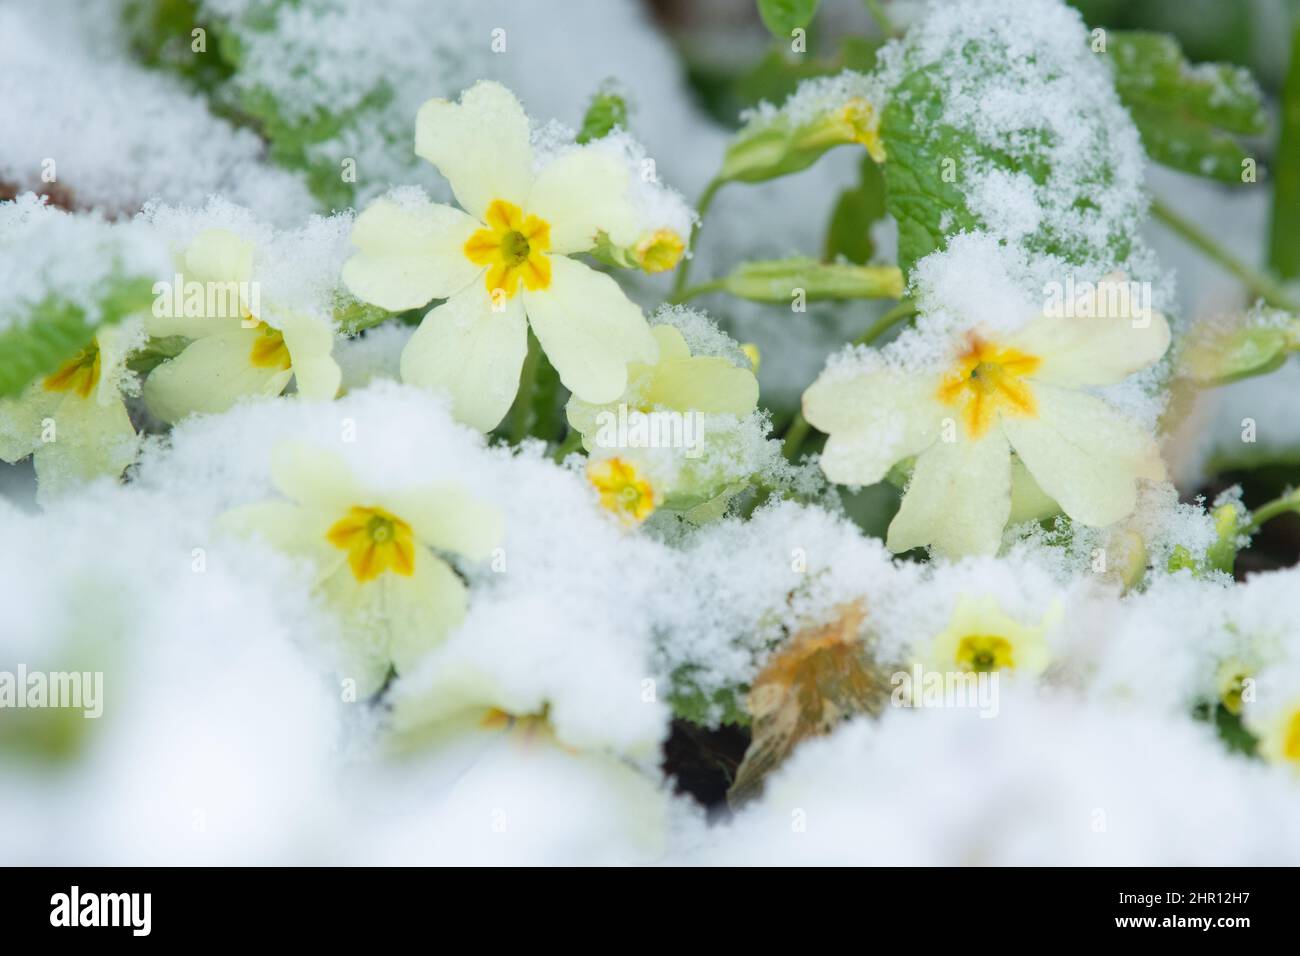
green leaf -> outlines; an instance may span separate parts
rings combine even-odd
[[[1134,119],[1150,158],[1185,172],[1233,183],[1242,183],[1243,161],[1251,157],[1238,137],[1263,134],[1268,124],[1260,90],[1247,70],[1231,64],[1200,64],[1193,67],[1185,58],[1176,40],[1166,34],[1114,31],[1108,34],[1105,54],[1112,64],[1117,92]]]
[[[809,258],[745,262],[720,282],[722,287],[732,295],[754,301],[790,303],[800,289],[806,301],[833,300],[865,298],[900,298],[903,290],[902,272],[896,266],[868,266],[822,263]]]
[[[608,135],[615,127],[628,128],[628,107],[624,97],[608,89],[603,89],[594,95],[585,114],[581,128],[576,138],[577,143],[584,144]]]
[[[806,28],[811,21],[817,10],[819,0],[758,0],[758,11],[763,22],[774,37],[779,40],[788,41],[795,29]]]
[[[926,70],[910,72],[895,90],[882,118],[881,133],[888,159],[884,167],[886,207],[898,224],[899,266],[908,273],[916,261],[945,245],[946,235],[978,228],[979,222],[966,206],[965,197],[958,184],[957,163],[976,147],[973,140],[942,122],[942,93]]]
[[[883,172],[875,162],[866,155],[860,165],[860,181],[857,187],[842,192],[833,210],[828,228],[824,257],[828,262],[842,258],[852,263],[864,264],[870,261],[875,252],[870,233],[873,224],[885,216],[886,210]]]
[[[111,283],[101,301],[97,319],[88,316],[84,306],[52,295],[37,304],[26,319],[0,332],[0,398],[16,396],[33,380],[51,373],[89,343],[99,327],[117,322],[125,317],[148,309],[153,297],[151,280],[145,279],[123,279]]]

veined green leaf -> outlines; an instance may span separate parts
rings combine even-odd
[[[1242,182],[1243,162],[1251,156],[1238,137],[1262,134],[1268,125],[1260,90],[1248,71],[1232,64],[1189,64],[1174,38],[1160,33],[1114,31],[1108,35],[1105,55],[1112,63],[1117,91],[1133,117],[1149,155],[1158,162],[1189,173],[1234,183]]]

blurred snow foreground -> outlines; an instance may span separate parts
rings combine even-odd
[[[1142,147],[1106,76],[1084,50],[1082,21],[1056,0],[963,4],[964,17],[923,16],[913,35],[882,53],[880,75],[806,87],[784,107],[751,115],[745,136],[785,135],[937,63],[954,90],[944,122],[988,145],[1023,127],[1054,134],[1046,184],[975,164],[967,202],[972,227],[910,269],[920,319],[884,349],[852,348],[832,358],[812,396],[939,374],[950,343],[976,332],[1025,337],[1045,281],[1124,274],[1153,288],[1154,329],[1123,368],[1070,384],[1089,388],[1079,428],[1115,459],[1102,505],[1070,476],[998,438],[1008,486],[952,491],[1005,512],[935,511],[926,527],[932,560],[905,561],[850,519],[830,480],[868,485],[929,452],[860,398],[809,402],[809,419],[833,436],[824,458],[787,463],[757,395],[799,396],[833,348],[812,336],[785,344],[793,318],[742,303],[727,315],[736,339],[765,346],[761,366],[699,309],[633,307],[665,299],[661,266],[678,262],[696,215],[667,183],[694,195],[710,180],[728,137],[693,111],[670,49],[633,3],[519,4],[315,1],[282,8],[276,28],[242,35],[242,62],[224,95],[270,99],[288,126],[320,109],[350,117],[295,165],[269,163],[259,140],[169,73],[135,63],[129,41],[70,3],[0,5],[0,178],[21,194],[0,208],[0,335],[23,330],[54,296],[101,330],[83,356],[0,404],[0,451],[17,460],[33,453],[37,506],[28,471],[5,475],[0,506],[0,859],[10,863],[1260,864],[1300,862],[1300,569],[1278,570],[1235,585],[1216,555],[1244,544],[1238,501],[1182,505],[1154,450],[1172,376],[1168,340],[1181,334],[1170,282],[1143,241]],[[428,135],[438,140],[477,96],[513,122],[511,88],[531,116],[578,121],[592,92],[613,75],[635,90],[637,141],[619,130],[587,147],[558,125],[522,125],[527,177],[569,168],[614,187],[599,211],[555,200],[549,239],[524,217],[544,208],[494,206],[470,194],[443,140],[411,149],[416,116],[431,94],[460,101]],[[850,169],[837,158],[720,206],[694,262],[699,274],[818,245],[810,226],[759,235],[791,203],[829,204]],[[713,819],[664,772],[662,751],[674,724],[750,723],[756,742],[737,778],[735,815]],[[483,381],[502,367],[511,390],[532,334],[569,390],[567,457],[536,435],[489,435],[516,397]],[[436,325],[391,321],[353,337],[344,316],[447,299],[445,323],[490,322],[493,282],[521,290],[510,357],[473,324],[468,345],[408,369]],[[114,314],[126,279],[258,282],[218,335],[177,315]],[[567,269],[583,269],[627,328],[605,352],[551,331],[540,294]],[[703,415],[701,444],[611,455],[595,423],[621,403]],[[101,715],[19,701],[23,673],[102,675]],[[481,255],[460,300],[417,271],[441,253],[433,222],[456,222]],[[562,226],[611,215],[596,256],[622,273],[566,264]],[[995,79],[947,56],[972,38],[1010,47],[1012,64]],[[347,196],[323,198],[314,173],[343,151],[365,172]],[[76,193],[71,214],[37,200],[44,157]],[[818,335],[868,326],[862,303],[832,306]],[[239,24],[252,3],[201,0],[204,15]],[[496,56],[476,39],[503,24],[516,55]],[[1262,761],[1233,752],[1224,725],[1255,738]],[[1039,77],[1025,50],[1050,50],[1061,71]],[[651,156],[659,161],[652,187],[626,178]],[[413,266],[396,234],[430,243]],[[32,439],[47,419],[76,442]],[[512,260],[507,243],[526,233],[535,248]],[[809,688],[819,695],[812,715],[796,703]],[[971,433],[992,427],[967,405]],[[1129,459],[1106,444],[1133,437]]]

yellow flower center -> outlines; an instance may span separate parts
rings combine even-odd
[[[676,266],[685,251],[685,244],[681,236],[671,229],[659,229],[640,240],[634,250],[636,260],[645,272],[654,273],[670,270]]]
[[[249,361],[255,368],[274,368],[287,371],[291,366],[291,357],[281,331],[264,323],[259,322],[254,328],[260,327],[260,331],[257,335],[250,351]]]
[[[1291,717],[1283,745],[1283,756],[1287,761],[1300,762],[1300,710],[1297,710]]]
[[[985,434],[999,414],[1036,415],[1036,404],[1033,394],[1024,379],[1039,367],[1041,359],[1012,348],[1002,347],[972,335],[968,347],[959,357],[954,367],[944,376],[936,397],[945,405],[959,407],[969,435],[976,439]]]
[[[376,507],[354,506],[326,532],[326,538],[334,546],[348,552],[349,565],[357,581],[363,583],[377,578],[387,570],[409,577],[414,573],[415,552],[414,535],[409,524],[384,509]]]
[[[550,249],[549,224],[535,215],[525,217],[520,207],[499,198],[490,204],[485,217],[487,227],[474,232],[463,248],[465,256],[475,265],[486,266],[485,283],[490,295],[499,290],[508,298],[514,296],[521,280],[529,291],[547,288],[551,281],[551,264],[545,253]]]
[[[97,344],[91,343],[44,380],[43,387],[49,391],[58,391],[75,393],[82,398],[88,398],[100,380],[101,374],[101,363],[100,352]]]
[[[991,672],[1005,668],[1014,669],[1015,665],[1012,644],[1004,638],[993,635],[972,635],[961,638],[956,653],[956,663],[964,670],[978,673]]]
[[[587,469],[588,480],[599,493],[601,505],[631,525],[645,520],[653,511],[656,505],[654,489],[645,479],[641,478],[633,466],[618,457],[591,462]]]

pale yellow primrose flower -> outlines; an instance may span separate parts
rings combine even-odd
[[[325,321],[265,304],[280,326],[276,328],[252,313],[246,294],[252,281],[254,246],[228,230],[214,229],[199,233],[183,255],[182,281],[239,290],[239,315],[152,316],[145,325],[153,337],[180,335],[193,340],[181,353],[152,370],[144,386],[144,399],[151,412],[163,421],[174,422],[192,413],[219,413],[227,410],[243,397],[252,395],[279,396],[293,378],[299,394],[309,399],[327,400],[333,398],[341,381],[341,370],[331,355],[334,338],[333,328]]]
[[[0,401],[0,460],[13,463],[33,454],[40,498],[58,495],[81,482],[104,476],[118,477],[134,460],[139,443],[120,391],[127,358],[136,337],[135,331],[121,326],[102,327],[93,341],[52,373],[31,383],[20,396]]]
[[[987,597],[973,598],[963,595],[958,600],[948,627],[935,638],[929,651],[928,667],[937,672],[953,671],[979,673],[1007,670],[1032,677],[1041,673],[1049,663],[1050,657],[1045,638],[1047,631],[1059,617],[1059,607],[1050,611],[1038,625],[1025,625],[1005,614],[994,599]]]
[[[657,358],[650,362],[632,362],[627,367],[627,385],[622,394],[608,403],[590,403],[575,395],[567,402],[566,413],[570,426],[582,434],[584,447],[590,451],[599,429],[601,413],[617,414],[620,404],[628,410],[649,413],[654,411],[697,412],[703,414],[727,414],[743,417],[753,412],[757,406],[759,390],[757,379],[752,372],[718,356],[692,356],[681,331],[670,325],[657,325],[651,331],[658,348]]]
[[[403,381],[450,393],[456,418],[485,432],[498,425],[514,400],[526,351],[529,324],[566,387],[589,402],[614,401],[626,388],[628,362],[653,362],[656,345],[641,310],[629,300],[614,280],[567,256],[593,249],[601,232],[615,245],[628,246],[639,240],[635,212],[627,195],[628,169],[613,156],[584,146],[569,150],[534,175],[528,119],[514,94],[497,83],[482,81],[464,92],[458,104],[435,98],[422,106],[416,120],[416,152],[446,176],[463,210],[430,202],[376,201],[359,216],[350,238],[359,251],[344,265],[343,280],[357,298],[394,311],[420,307],[434,299],[448,299],[427,314],[401,355]]]
[[[344,619],[348,640],[348,670],[343,676],[356,678],[362,696],[380,688],[391,666],[402,674],[463,620],[467,605],[466,587],[438,551],[454,552],[475,561],[487,557],[500,540],[503,522],[499,511],[473,498],[461,485],[445,482],[396,491],[376,491],[360,485],[339,456],[298,442],[277,448],[272,464],[272,482],[290,501],[269,501],[236,509],[222,518],[225,526],[240,533],[263,537],[278,550],[313,561],[320,593]]]
[[[1246,710],[1246,725],[1259,739],[1258,753],[1271,763],[1290,765],[1296,772],[1300,774],[1300,697],[1296,697],[1283,706],[1260,718],[1253,707]]]
[[[912,480],[888,532],[887,545],[895,553],[926,545],[947,556],[995,553],[1012,510],[1013,460],[1023,465],[1032,481],[1075,522],[1102,527],[1128,516],[1135,508],[1137,479],[1163,480],[1165,469],[1153,437],[1085,388],[1115,384],[1156,362],[1167,349],[1171,333],[1163,316],[1154,312],[1143,317],[1069,318],[1038,317],[1013,334],[995,337],[972,332],[955,343],[949,368],[933,373],[907,374],[884,365],[865,373],[830,368],[804,393],[803,410],[809,422],[829,435],[820,463],[830,480],[851,486],[878,483],[896,462],[917,455]]]

